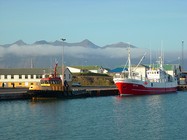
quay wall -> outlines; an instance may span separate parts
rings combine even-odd
[[[79,94],[79,96],[75,95],[71,95],[67,97],[67,99],[70,98],[76,98],[87,97],[91,97],[108,96],[114,96],[119,94],[117,88],[97,88],[93,89],[88,89],[82,90],[78,90],[76,91],[82,94]],[[21,89],[13,88],[9,88],[3,89],[5,88],[0,88],[0,101],[5,100],[19,100],[28,99],[32,99],[32,97],[27,93],[28,91],[28,89]],[[84,91],[83,94],[80,92],[83,91]]]

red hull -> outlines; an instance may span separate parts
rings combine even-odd
[[[118,83],[117,81],[116,85],[119,91],[120,95],[126,94],[139,95],[143,95],[156,94],[160,94],[172,92],[176,92],[177,91],[177,87],[169,87],[165,88],[149,87],[144,87],[146,86],[136,84],[136,85],[132,83],[126,83],[120,82]]]

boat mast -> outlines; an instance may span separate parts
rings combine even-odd
[[[150,62],[149,67],[151,70],[152,66],[152,51],[150,47]]]
[[[58,63],[56,62],[54,69],[54,78],[58,77],[57,76],[57,69]]]
[[[161,42],[161,54],[159,62],[160,60],[160,69],[163,70],[163,63],[164,59],[163,50],[163,42]]]
[[[161,55],[159,57],[158,64],[161,70],[163,70],[163,56],[161,51]]]
[[[160,69],[163,70],[163,63],[162,56],[160,56],[160,61],[159,59],[160,63],[159,61],[160,65]]]
[[[64,73],[65,69],[64,64],[64,46],[63,42],[67,40],[63,38],[61,39],[62,41],[62,84],[64,87]]]
[[[128,75],[129,73],[128,77],[131,78],[131,60],[130,49],[130,45],[129,43],[128,52],[128,73],[129,71]]]

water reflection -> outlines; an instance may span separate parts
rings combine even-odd
[[[34,102],[29,100],[25,101],[0,102],[0,122],[1,126],[0,133],[2,139],[37,139],[39,138],[44,139],[64,139],[68,140],[74,139],[79,140],[112,139],[112,140],[119,139],[136,139],[140,140],[149,139],[179,139],[184,140],[187,136],[187,129],[186,125],[187,119],[187,94],[183,93],[179,94],[154,95],[148,96],[132,96],[124,97],[116,96],[70,100],[48,100],[36,101]]]
[[[155,139],[162,139],[168,136],[168,132],[171,136],[177,137],[171,132],[176,132],[176,130],[179,134],[183,127],[177,128],[179,124],[181,124],[180,114],[175,114],[179,111],[178,109],[179,105],[176,105],[177,101],[177,94],[164,94],[166,95],[162,95],[140,96],[127,96],[123,97],[117,96],[114,104],[116,110],[114,111],[116,116],[115,122],[116,126],[120,132],[123,131],[123,133],[127,134],[129,133],[134,134],[135,131],[136,133],[136,137],[137,135],[139,139],[143,139],[144,136],[148,136],[152,138],[152,137],[157,136]],[[184,126],[184,124],[181,125]]]

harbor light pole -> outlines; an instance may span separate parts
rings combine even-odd
[[[64,87],[64,73],[65,69],[64,64],[64,46],[63,42],[67,40],[63,38],[61,39],[62,41],[62,84]]]
[[[181,68],[183,71],[184,63],[183,61],[185,60],[183,60],[184,58],[184,41],[182,39],[182,57]]]

